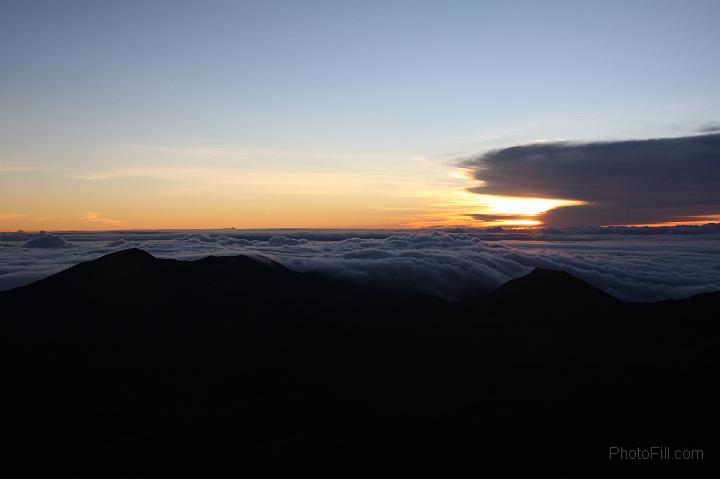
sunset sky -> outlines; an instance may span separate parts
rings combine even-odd
[[[703,223],[720,219],[720,63],[716,58],[720,39],[720,1],[521,2],[445,1],[287,1],[0,1],[0,231],[77,230],[148,228],[387,228],[445,226]]]

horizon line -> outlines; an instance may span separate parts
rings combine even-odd
[[[421,227],[352,227],[348,228],[332,227],[281,227],[259,228],[238,228],[234,227],[212,228],[136,228],[114,229],[87,229],[29,230],[22,229],[12,230],[0,230],[0,234],[15,233],[37,234],[42,233],[99,233],[139,231],[148,232],[212,231],[226,231],[230,230],[237,231],[413,231],[436,230],[455,230],[459,229],[478,230],[493,230],[498,231],[498,227],[504,231],[531,231],[549,229],[563,230],[577,228],[600,228],[604,229],[619,228],[654,229],[681,227],[699,227],[720,224],[715,222],[700,223],[690,222],[691,223],[628,225],[582,225],[555,227],[547,225],[505,226],[498,225],[494,226],[444,225]]]

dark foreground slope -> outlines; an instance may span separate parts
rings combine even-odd
[[[719,328],[716,321],[719,293],[648,305],[623,303],[563,272],[537,270],[502,287],[475,304],[457,304],[430,297],[393,297],[364,291],[312,274],[295,273],[273,262],[243,257],[211,257],[192,262],[158,259],[136,248],[76,266],[32,285],[0,294],[2,341],[2,394],[3,434],[13,445],[2,450],[31,478],[43,472],[55,476],[134,477],[283,477],[301,475],[344,477],[441,477],[516,476],[548,470],[558,475],[588,476],[704,473],[717,462]],[[609,461],[609,446],[704,449],[704,461]]]

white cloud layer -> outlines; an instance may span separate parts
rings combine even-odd
[[[159,257],[194,259],[210,255],[252,254],[269,257],[297,271],[320,271],[333,276],[386,289],[411,293],[437,294],[451,299],[461,299],[496,287],[537,267],[562,269],[622,299],[634,301],[648,301],[686,297],[699,293],[720,290],[720,224],[689,227],[655,228],[599,228],[549,229],[541,231],[464,230],[396,231],[283,230],[269,231],[218,230],[208,231],[136,231],[40,233],[0,233],[0,291],[27,284],[78,263],[121,249],[140,247]]]

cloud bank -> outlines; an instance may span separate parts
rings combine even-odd
[[[30,239],[24,242],[23,245],[26,248],[57,248],[62,247],[66,245],[66,241],[63,237],[50,234],[41,234],[40,236]]]
[[[0,290],[26,284],[81,262],[115,251],[132,247],[142,248],[159,257],[195,259],[210,255],[231,255],[244,254],[269,257],[296,271],[320,271],[331,276],[396,292],[433,294],[452,299],[465,299],[527,273],[536,266],[564,270],[622,299],[634,301],[648,301],[686,297],[699,293],[720,290],[720,225],[656,228],[548,228],[537,230],[503,230],[497,227],[483,230],[453,229],[413,231],[334,231],[330,230],[264,231],[221,230],[207,231],[157,231],[63,232],[64,248],[29,248],[27,244],[48,234],[0,233]]]
[[[540,220],[552,226],[652,224],[667,222],[710,221],[720,215],[720,133],[688,137],[579,144],[562,142],[525,145],[496,150],[464,162],[463,166],[471,170],[475,179],[483,181],[483,185],[471,189],[474,193],[497,195],[562,199],[585,201],[588,205],[563,207],[548,211]]]

